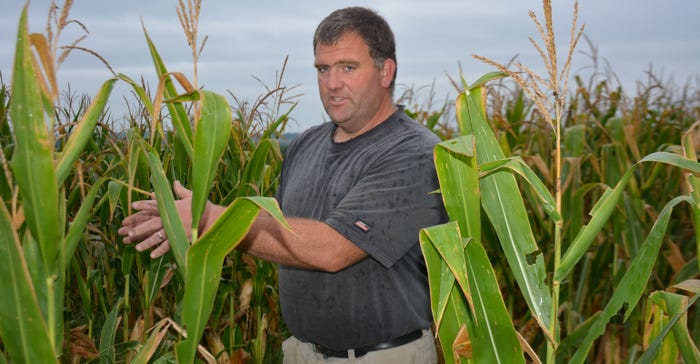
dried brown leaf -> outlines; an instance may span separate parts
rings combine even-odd
[[[459,357],[463,357],[468,359],[472,359],[472,345],[468,331],[466,328],[466,325],[462,325],[453,343],[452,347],[454,351]]]
[[[249,278],[242,284],[241,291],[239,295],[239,307],[233,318],[238,319],[247,312],[250,307],[253,291],[253,281]]]
[[[49,43],[44,35],[37,33],[30,34],[30,42],[35,51],[35,54],[39,59],[41,63],[41,68],[37,67],[37,62],[34,63],[36,68],[36,73],[41,82],[41,87],[54,103],[58,97],[58,89],[53,58],[50,48]],[[46,87],[48,83],[50,87]]]
[[[222,340],[219,334],[208,329],[205,333],[205,337],[210,351],[214,356],[217,360],[217,364],[231,364],[231,358],[227,352]]]

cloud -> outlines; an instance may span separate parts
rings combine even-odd
[[[199,38],[209,37],[200,61],[200,84],[220,93],[229,90],[240,98],[253,99],[266,91],[258,79],[269,85],[273,84],[285,58],[288,62],[284,80],[287,85],[300,85],[296,91],[304,94],[293,114],[298,120],[300,130],[323,119],[323,111],[317,96],[311,39],[317,23],[333,10],[348,4],[338,0],[294,2],[275,0],[260,2],[234,2],[223,0],[203,0]],[[514,57],[536,70],[542,70],[542,64],[528,38],[539,40],[537,29],[527,14],[530,9],[542,20],[542,6],[539,0],[514,1],[510,0],[449,0],[435,1],[413,0],[358,0],[356,5],[372,7],[387,18],[396,35],[399,64],[399,84],[420,87],[434,84],[438,95],[453,93],[447,74],[456,79],[460,63],[468,81],[494,69],[471,58],[471,54],[479,54],[505,63]],[[631,89],[650,67],[665,70],[680,83],[700,73],[700,30],[694,18],[700,13],[700,3],[696,0],[675,0],[672,6],[656,2],[631,0],[587,0],[580,3],[579,24],[586,23],[586,34],[602,59],[608,60],[624,85]],[[79,0],[74,2],[71,17],[80,20],[91,32],[81,45],[100,53],[116,70],[136,79],[143,77],[155,88],[154,71],[142,28],[143,23],[169,69],[192,75],[191,53],[175,13],[176,1],[145,1],[141,0],[99,1]],[[72,89],[92,94],[110,75],[94,57],[75,51],[58,73],[63,84],[70,82]],[[22,1],[8,1],[0,18],[0,70],[8,83],[10,76],[17,22]],[[566,55],[572,15],[571,2],[555,2],[553,12],[559,52],[562,57]],[[30,31],[44,31],[49,0],[32,0],[30,10]],[[573,69],[579,70],[591,66],[590,50],[583,40],[577,51]],[[72,26],[64,39],[64,44],[82,34],[80,28]],[[115,112],[120,106],[112,105]]]

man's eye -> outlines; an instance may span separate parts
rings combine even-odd
[[[320,73],[324,73],[328,72],[329,68],[328,66],[318,66],[316,67],[318,72]]]
[[[345,66],[344,67],[344,71],[348,72],[351,71],[355,70],[356,68],[356,67],[351,65],[347,65]]]

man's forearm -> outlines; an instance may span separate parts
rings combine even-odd
[[[289,230],[264,211],[261,211],[238,249],[262,259],[282,265],[306,269],[334,272],[350,266],[367,256],[365,252],[325,223],[309,219],[291,217],[286,219],[292,230]],[[205,211],[204,221],[200,233],[207,231],[225,211],[226,207],[209,203]]]
[[[325,223],[309,219],[297,218],[288,218],[287,221],[292,230],[287,229],[266,213],[260,213],[239,249],[262,259],[283,265],[306,269],[334,272],[349,266],[366,257],[366,253]]]

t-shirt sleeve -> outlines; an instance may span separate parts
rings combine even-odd
[[[325,222],[362,249],[388,269],[418,242],[420,229],[441,223],[445,217],[440,195],[434,192],[438,187],[432,156],[432,148],[428,147],[421,150],[411,150],[396,152],[378,160],[369,168],[367,172],[329,215]]]

